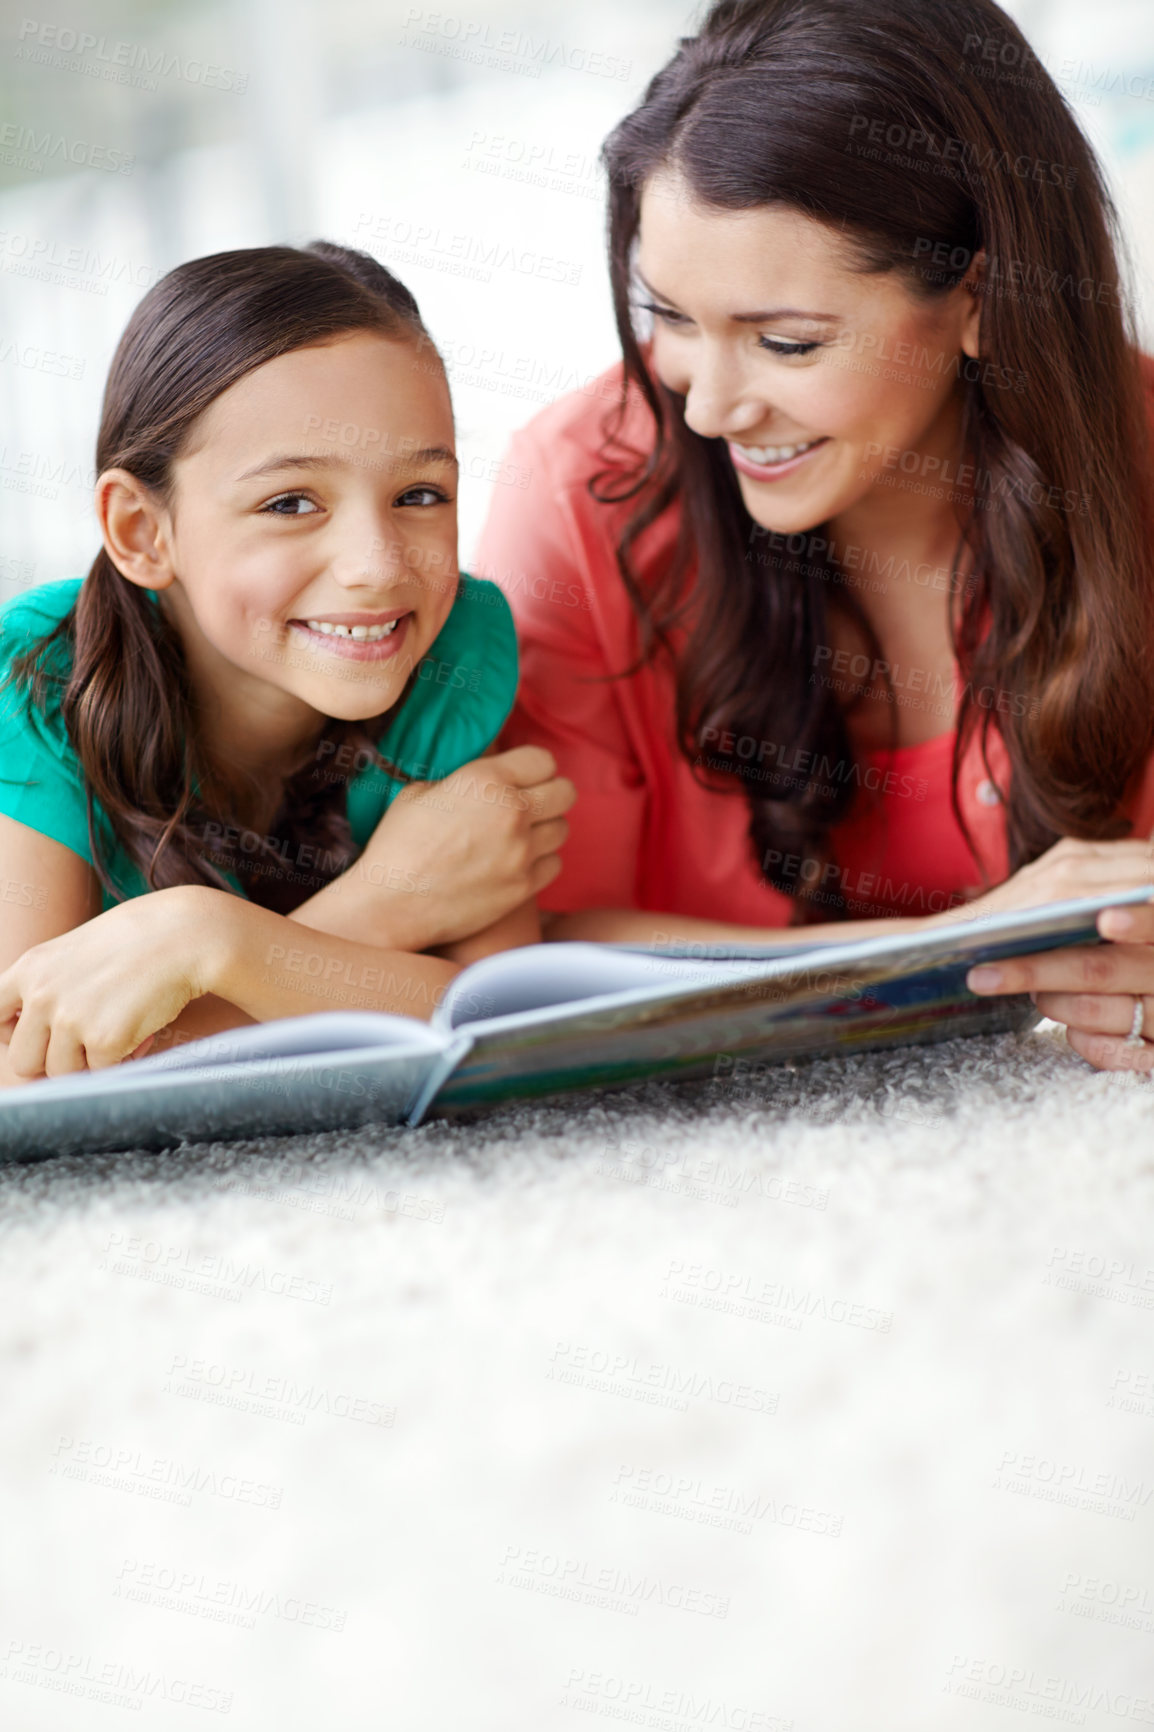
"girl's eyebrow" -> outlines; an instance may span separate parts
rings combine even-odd
[[[735,313],[728,315],[733,322],[752,323],[762,323],[781,318],[791,317],[832,326],[841,322],[837,315],[822,313],[787,307],[780,308],[741,313]],[[643,287],[661,303],[673,307],[674,303],[649,284],[638,268],[635,273]]]
[[[354,463],[354,458],[327,454],[276,454],[268,460],[245,471],[235,479],[241,481],[259,477],[289,468],[332,468]],[[458,459],[448,447],[438,445],[397,452],[391,459],[382,458],[382,463],[389,461],[396,465],[431,464],[438,463],[459,467]],[[354,466],[362,467],[363,462]]]

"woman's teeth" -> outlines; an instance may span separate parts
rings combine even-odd
[[[377,641],[391,634],[399,623],[397,619],[378,625],[359,625],[351,626],[320,620],[309,619],[305,622],[309,629],[325,635],[335,635],[352,638],[361,641]]]
[[[803,443],[779,446],[751,447],[738,444],[736,448],[753,463],[766,466],[787,461],[809,450],[820,441],[816,440]]]

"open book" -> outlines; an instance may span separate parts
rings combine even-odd
[[[977,919],[959,910],[957,921],[930,930],[856,941],[726,946],[678,945],[652,948],[586,943],[541,944],[505,952],[475,963],[458,974],[429,1022],[386,1014],[332,1011],[249,1026],[112,1068],[35,1082],[0,1093],[0,1158],[28,1158],[68,1152],[171,1147],[181,1142],[296,1133],[380,1123],[416,1125],[428,1115],[462,1114],[508,1101],[655,1078],[698,1079],[725,1075],[739,1059],[782,1059],[888,1047],[1031,1026],[1039,1017],[1029,997],[977,998],[963,982],[976,962],[1097,941],[1096,916],[1107,907],[1154,900],[1153,887]]]

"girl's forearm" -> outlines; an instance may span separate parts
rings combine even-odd
[[[460,967],[448,960],[379,947],[321,931],[224,893],[206,890],[203,920],[206,955],[203,983],[206,990],[260,1021],[331,1009],[379,1011],[428,1019]]]
[[[374,944],[398,950],[419,951],[434,943],[433,912],[427,905],[430,899],[417,888],[404,889],[402,873],[395,874],[401,883],[389,882],[363,854],[351,867],[284,917],[311,930],[358,941],[368,935]]]
[[[438,948],[435,953],[463,967],[473,962],[505,950],[539,943],[541,939],[541,919],[533,898],[487,928],[469,937]]]

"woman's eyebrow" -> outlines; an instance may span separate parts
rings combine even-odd
[[[833,325],[841,322],[839,316],[825,313],[818,313],[796,308],[783,307],[728,315],[733,322],[752,323],[762,323],[781,318],[793,317],[820,324]],[[636,275],[643,288],[658,301],[672,307],[676,304],[650,284],[640,270],[636,268]]]
[[[289,468],[332,468],[350,464],[362,467],[351,453],[349,457],[332,454],[303,454],[277,453],[266,461],[243,472],[235,479],[242,481],[263,476]],[[436,463],[459,467],[458,459],[448,447],[438,445],[400,451],[390,457],[382,456],[380,462],[390,461],[395,465],[431,464]]]
[[[796,318],[810,322],[828,325],[834,325],[841,322],[837,315],[813,312],[802,309],[784,307],[773,309],[744,313],[734,313],[729,316],[735,322],[747,322],[760,323],[782,318]]]
[[[635,274],[642,287],[658,301],[671,306],[676,304],[665,296],[648,281],[640,270],[635,266]]]

